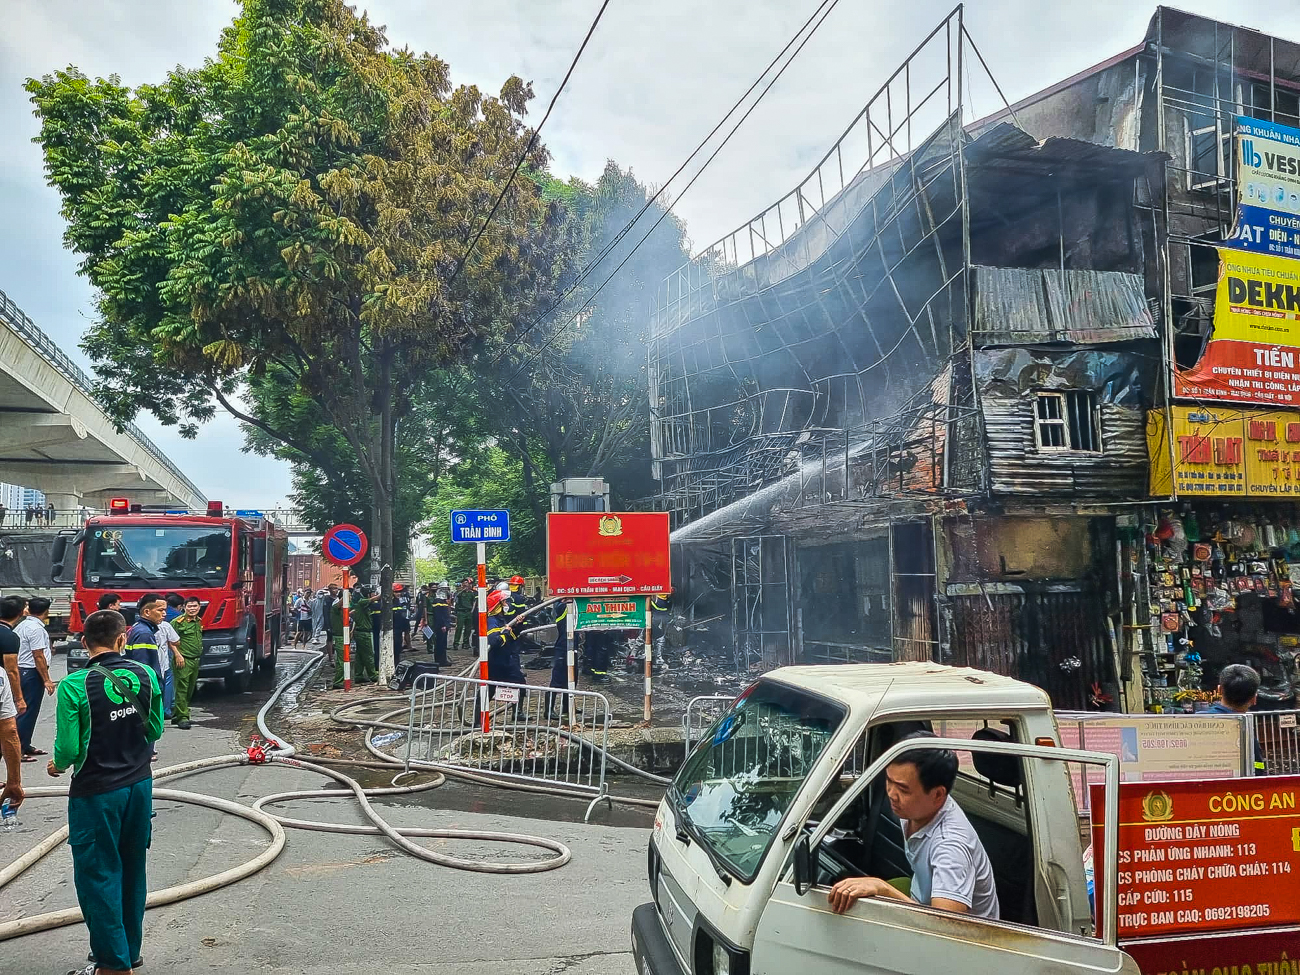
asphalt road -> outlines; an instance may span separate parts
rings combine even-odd
[[[646,899],[645,850],[649,832],[643,817],[619,816],[622,827],[580,823],[582,806],[562,800],[538,800],[504,791],[452,784],[396,803],[376,802],[393,824],[539,833],[558,839],[573,850],[573,860],[558,871],[513,877],[450,870],[410,858],[381,838],[289,830],[287,849],[264,871],[230,888],[146,913],[143,952],[147,972],[242,971],[297,973],[475,975],[507,971],[514,975],[631,975],[635,970],[628,948],[631,910]],[[203,877],[253,857],[267,843],[264,832],[251,823],[192,805],[158,801],[149,869],[151,890]],[[201,686],[190,732],[168,729],[159,743],[160,767],[240,749],[271,686],[268,678],[243,695],[225,696],[218,682]],[[65,844],[2,892],[0,921],[75,906],[70,854]],[[74,926],[0,943],[1,970],[26,975],[61,973],[84,964],[88,944],[84,927]],[[269,792],[329,786],[322,778],[293,769],[243,767],[170,780],[166,786],[248,802]],[[64,800],[32,799],[20,811],[24,832],[0,835],[0,864],[7,864],[66,821]],[[363,820],[350,800],[305,800],[287,807],[301,818],[359,823]],[[462,855],[532,856],[522,848],[427,840]],[[47,698],[34,740],[48,750],[53,738],[53,701]],[[50,784],[42,764],[25,764],[25,783]],[[59,655],[54,670],[60,676],[66,665]]]

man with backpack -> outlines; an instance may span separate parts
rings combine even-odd
[[[46,771],[53,777],[73,768],[68,804],[69,836],[78,901],[89,932],[93,961],[79,975],[117,975],[139,967],[147,886],[145,864],[151,837],[152,799],[151,752],[163,729],[162,693],[154,668],[123,656],[128,628],[121,614],[106,610],[93,613],[84,622],[83,639],[90,656],[85,669],[73,671],[58,684],[56,732],[53,754]]]

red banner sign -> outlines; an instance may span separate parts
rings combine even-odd
[[[1118,932],[1120,939],[1300,924],[1300,897],[1295,893],[1300,879],[1300,776],[1121,783],[1119,801],[1118,872],[1119,905]],[[1104,785],[1092,785],[1093,849],[1101,876]]]
[[[670,591],[669,522],[666,512],[613,513],[609,512],[548,513],[547,537],[548,593],[553,596],[648,594]]]
[[[1143,975],[1211,975],[1216,971],[1228,975],[1268,975],[1272,973],[1293,972],[1297,947],[1300,943],[1300,928],[1197,936],[1191,944],[1185,939],[1155,939],[1122,944],[1123,949],[1138,965]]]

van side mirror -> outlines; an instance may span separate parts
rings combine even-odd
[[[795,893],[802,898],[812,886],[813,876],[812,858],[808,834],[803,834],[797,839],[793,853],[793,874]]]

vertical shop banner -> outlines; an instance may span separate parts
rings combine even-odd
[[[1300,261],[1219,247],[1220,267],[1214,307],[1213,333],[1200,359],[1193,368],[1175,372],[1175,395],[1179,397],[1257,404],[1300,406],[1300,368],[1296,367],[1300,350]]]
[[[1237,215],[1231,238],[1233,246],[1245,250],[1280,256],[1300,257],[1300,129],[1246,117],[1238,117],[1236,123],[1237,167]]]

